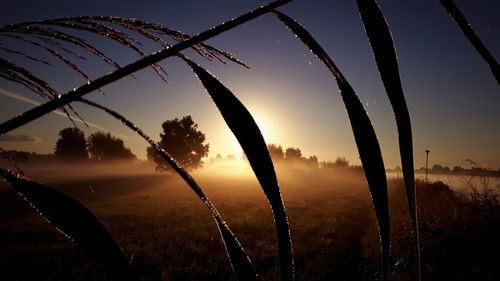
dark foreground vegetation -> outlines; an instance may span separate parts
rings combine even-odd
[[[498,203],[495,196],[460,197],[439,185],[420,187],[424,202],[421,206],[422,232],[419,233],[414,173],[412,124],[400,77],[397,56],[388,23],[375,0],[357,0],[358,10],[396,121],[404,184],[410,219],[406,222],[402,196],[393,197],[390,205],[382,152],[373,126],[362,102],[347,79],[328,54],[306,29],[293,19],[276,9],[291,0],[277,0],[192,36],[159,24],[152,24],[131,18],[82,16],[0,26],[0,33],[46,50],[84,77],[87,82],[64,93],[15,62],[0,57],[0,77],[20,85],[49,100],[0,124],[0,137],[59,108],[76,124],[75,120],[83,121],[70,105],[74,102],[84,103],[109,114],[145,139],[184,180],[209,210],[216,222],[235,273],[239,280],[255,280],[255,273],[246,253],[197,182],[162,147],[124,116],[109,108],[84,98],[88,94],[149,66],[165,81],[166,71],[157,63],[175,55],[187,64],[200,81],[241,146],[271,207],[273,218],[265,220],[262,204],[244,205],[256,198],[256,190],[244,197],[246,184],[234,190],[233,181],[222,182],[211,176],[200,181],[213,181],[216,202],[218,193],[237,193],[237,198],[223,197],[221,211],[232,208],[228,222],[235,222],[234,229],[253,258],[259,274],[265,279],[271,279],[279,266],[281,280],[310,279],[375,280],[379,275],[381,280],[404,280],[411,264],[415,265],[415,280],[420,281],[422,274],[429,279],[444,280],[457,276],[466,280],[485,280],[498,275],[482,268],[498,262],[485,251],[480,251],[479,257],[466,251],[447,255],[449,249],[469,249],[463,245],[456,245],[447,234],[458,235],[456,243],[464,243],[476,252],[482,248],[497,249],[484,233],[495,236],[495,221],[487,217],[497,218]],[[286,211],[272,160],[261,132],[252,115],[234,93],[207,70],[181,53],[190,48],[208,60],[227,60],[248,67],[231,54],[202,43],[207,40],[271,12],[322,62],[335,79],[347,113],[367,181],[339,184],[328,178],[324,187],[321,174],[301,175],[297,172],[291,182],[281,181],[290,212]],[[89,186],[87,171],[79,171],[78,175],[87,175],[87,179],[73,179],[66,174],[58,180],[45,179],[60,189],[62,193],[0,168],[0,175],[70,239],[96,259],[100,259],[116,280],[140,280],[115,240],[92,213],[64,193],[79,195],[110,227],[129,254],[132,264],[145,279],[168,279],[167,273],[174,279],[198,277],[204,280],[226,278],[227,268],[212,260],[217,257],[217,244],[211,245],[209,227],[197,222],[204,214],[193,210],[193,202],[183,207],[180,194],[171,203],[156,189],[152,178],[123,177],[109,183],[104,176],[93,177],[94,182]],[[27,280],[31,277],[43,280],[58,280],[52,276],[43,276],[27,266],[57,256],[57,262],[39,266],[44,269],[56,266],[63,270],[49,270],[50,274],[80,267],[64,265],[75,257],[62,252],[57,255],[46,254],[48,248],[62,251],[64,246],[55,247],[44,239],[50,240],[50,232],[17,231],[30,223],[29,215],[14,201],[13,194],[5,193],[6,213],[16,210],[4,222],[6,248],[9,273],[18,268],[14,280]],[[494,77],[500,84],[500,66],[472,29],[458,7],[450,0],[439,1],[490,68]],[[82,31],[110,39],[138,53],[141,58],[122,66],[80,37]],[[73,55],[78,54],[66,49],[67,45],[89,52],[102,62],[116,69],[93,80],[75,64],[53,49],[57,47]],[[62,280],[74,280],[89,275],[95,280],[105,276],[87,260],[77,258],[77,265],[86,265],[75,276],[62,276]],[[264,221],[274,221],[277,239],[278,263],[266,251],[273,248]],[[147,39],[156,42],[162,49],[148,55],[141,50],[140,42]],[[408,247],[397,249],[408,240],[409,232],[413,232],[411,247],[415,250],[415,260],[412,264],[407,257]],[[43,250],[33,253],[34,260],[17,262],[16,255],[32,252],[38,248]],[[14,49],[2,49],[40,63],[45,61]],[[29,246],[16,245],[16,241],[34,241],[41,238],[43,247]],[[188,232],[175,232],[172,237],[167,237],[168,231],[177,230],[182,221],[191,227]],[[446,261],[441,265],[440,260],[424,259],[432,252],[441,253]],[[169,248],[176,249],[175,260],[167,260],[163,255]],[[297,244],[294,263],[290,228]],[[0,155],[15,167],[4,150],[0,148]],[[396,269],[390,270],[391,245]],[[393,231],[391,244],[391,218],[400,229]],[[399,181],[396,187],[392,187],[394,195],[402,193]],[[156,240],[165,241],[156,248],[149,246]],[[374,257],[380,249],[380,268]],[[171,187],[180,185],[174,179],[169,178]],[[41,43],[22,36],[35,36]],[[142,37],[138,42],[129,32]],[[473,237],[485,244],[475,245]],[[453,260],[463,256],[472,260]],[[367,199],[366,184],[372,199]],[[375,212],[377,223],[369,216]],[[375,243],[378,231],[380,247]],[[184,271],[182,277],[177,277],[178,271]],[[154,237],[143,237],[147,233],[152,233]],[[426,218],[426,209],[433,210]],[[288,218],[295,224],[291,229]],[[22,233],[30,233],[24,240]],[[154,209],[148,212],[143,206]]]
[[[114,165],[114,170],[79,168],[78,178],[59,167],[51,171],[33,169],[30,173],[33,178],[53,186],[81,200],[109,227],[143,280],[230,280],[234,278],[216,227],[211,220],[209,212],[180,178],[173,174],[146,173],[136,168],[132,175],[123,167]],[[362,171],[336,169],[279,169],[278,173],[289,217],[294,246],[297,280],[378,280],[380,267],[378,232],[369,192]],[[418,181],[417,188],[422,246],[423,280],[497,280],[500,275],[500,208],[495,196],[471,196],[456,192],[442,183],[425,184]],[[23,280],[109,280],[104,269],[92,259],[85,255],[41,217],[3,181],[0,185],[0,279],[4,281]],[[194,173],[247,250],[263,280],[275,280],[277,275],[276,244],[272,215],[256,179],[249,173],[237,173],[215,174],[207,167]],[[405,194],[401,180],[391,180],[389,189],[391,216],[393,254],[391,260],[390,280],[412,280],[414,262],[411,241],[411,228]]]

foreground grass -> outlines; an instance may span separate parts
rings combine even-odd
[[[214,222],[205,207],[177,176],[142,172],[135,168],[133,173],[118,165],[113,171],[86,170],[79,167],[79,177],[58,168],[60,174],[34,169],[30,175],[35,179],[51,185],[81,200],[104,221],[120,243],[143,280],[232,280],[231,270]],[[289,216],[293,239],[298,280],[377,280],[379,267],[378,252],[379,245],[375,217],[364,176],[356,171],[279,169],[278,173]],[[418,188],[423,260],[423,276],[425,280],[497,280],[500,275],[500,252],[500,210],[497,202],[468,198],[439,183],[430,185],[420,183]],[[45,221],[5,184],[0,183],[0,280],[109,280],[101,267],[82,253]],[[277,275],[275,236],[271,212],[256,180],[250,175],[239,173],[216,174],[209,170],[194,173],[198,180],[249,253],[259,275],[265,280],[275,280]],[[393,248],[391,280],[411,280],[413,260],[409,218],[404,191],[400,180],[392,180],[390,189],[391,219],[393,234]]]

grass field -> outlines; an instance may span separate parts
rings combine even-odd
[[[232,280],[231,269],[216,227],[207,209],[177,175],[155,173],[152,168],[143,169],[114,165],[113,169],[98,167],[59,167],[27,168],[28,176],[57,188],[81,200],[106,224],[123,248],[143,280]],[[378,236],[374,213],[363,173],[352,170],[318,169],[313,170],[278,168],[278,175],[288,212],[294,246],[297,280],[377,280],[379,267]],[[491,199],[470,199],[439,183],[428,185],[419,183],[418,192],[422,244],[424,280],[495,280],[500,274],[500,210],[497,202]],[[68,240],[43,219],[2,181],[0,185],[0,280],[109,280],[100,265],[84,255]],[[255,178],[244,172],[215,173],[212,168],[198,170],[194,175],[248,252],[262,280],[276,280],[277,272],[275,233],[270,208]],[[411,280],[413,275],[413,257],[408,210],[402,184],[399,180],[391,180],[390,185],[390,199],[393,248],[390,280]],[[78,170],[80,176],[74,176],[71,170]]]

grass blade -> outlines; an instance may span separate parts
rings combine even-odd
[[[13,81],[26,87],[26,88],[42,97],[50,99],[58,96],[58,91],[53,88],[45,81],[32,74],[30,71],[21,66],[6,60],[0,57],[0,75],[5,79]]]
[[[397,125],[403,175],[409,208],[413,231],[414,246],[416,255],[415,263],[416,273],[416,281],[421,279],[420,245],[417,210],[413,154],[412,132],[410,116],[404,95],[400,77],[397,56],[389,26],[386,21],[380,8],[375,0],[357,0],[358,7],[378,68],[379,72],[394,112]]]
[[[274,9],[293,0],[277,0],[219,25],[200,33],[172,46],[146,56],[134,62],[72,90],[63,95],[59,99],[52,100],[25,112],[1,124],[0,125],[0,135],[8,132],[38,118],[71,102],[76,100],[84,95],[89,93],[146,67],[169,57],[176,55],[184,50],[229,30],[256,18]]]
[[[23,52],[18,51],[8,48],[2,47],[0,43],[0,50],[10,53],[18,55],[30,60],[38,63],[42,63],[46,65],[50,65],[50,63],[42,59],[39,59],[29,55]]]
[[[152,33],[155,33],[167,35],[177,41],[182,41],[191,37],[187,34],[167,27],[162,24],[145,22],[138,19],[107,16],[80,16],[72,19],[77,20],[103,21],[110,23],[114,23],[122,26],[123,27],[136,32],[158,43],[164,47],[168,47],[165,41]],[[232,54],[215,48],[204,43],[192,46],[194,50],[203,57],[210,60],[214,59],[214,58],[225,64],[225,61],[221,58],[225,58],[233,62],[249,68],[247,64],[241,61]]]
[[[52,99],[56,99],[59,95],[58,91],[53,88],[45,81],[39,78],[34,75],[29,71],[23,67],[6,60],[0,58],[0,78],[6,79],[22,85],[31,91],[45,98]],[[70,121],[76,126],[76,125],[71,115],[69,114],[68,109],[74,113],[81,120],[86,124],[85,122],[69,104],[65,106],[61,106],[60,110],[65,113]]]
[[[79,201],[67,195],[52,188],[30,180],[22,176],[14,174],[7,170],[0,168],[0,176],[4,178],[26,201],[68,238],[74,242],[78,247],[104,265],[110,272],[114,280],[123,280],[138,281],[140,279],[120,247],[109,231],[96,216]]]
[[[106,112],[120,121],[125,125],[134,131],[148,142],[162,157],[183,179],[188,185],[209,209],[216,222],[224,243],[233,270],[238,280],[247,281],[251,281],[256,280],[256,274],[250,259],[237,239],[222,218],[218,211],[205,194],[201,188],[191,175],[184,169],[162,148],[138,127],[119,113],[99,104],[89,100],[81,98],[79,101],[102,110]]]
[[[255,121],[250,113],[231,91],[207,71],[192,61],[184,59],[196,74],[215,103],[223,117],[226,123],[236,137],[245,153],[254,172],[271,206],[273,213],[277,232],[280,272],[282,280],[293,280],[294,276],[292,243],[290,233],[285,207],[280,192],[273,164],[264,139]]]
[[[2,148],[0,146],[0,156],[8,162],[17,172],[19,174],[23,176],[25,175],[23,171],[16,165],[15,160],[9,154],[9,153]]]
[[[357,146],[368,183],[370,192],[376,215],[379,229],[381,244],[381,261],[382,265],[381,276],[381,280],[387,280],[387,275],[389,267],[390,249],[390,226],[386,175],[380,148],[374,129],[366,112],[357,96],[351,86],[329,56],[311,35],[298,23],[286,15],[278,11],[274,11],[274,13],[280,21],[286,25],[295,35],[299,39],[321,60],[333,75],[339,87],[351,124]]]
[[[457,24],[467,38],[477,51],[483,58],[489,66],[491,71],[500,86],[500,66],[498,63],[489,51],[484,45],[480,39],[474,31],[463,14],[460,10],[452,0],[439,0],[444,9],[448,12],[450,16]]]

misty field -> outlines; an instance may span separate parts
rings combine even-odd
[[[131,169],[121,165],[112,165],[113,168],[101,166],[31,167],[24,168],[35,178],[81,200],[109,227],[143,280],[233,280],[233,274],[217,229],[208,210],[176,174],[157,173],[150,167],[135,167]],[[278,167],[277,171],[287,208],[294,246],[294,254],[297,280],[378,280],[380,267],[377,224],[366,182],[362,170],[350,169],[295,169]],[[425,280],[495,280],[500,274],[500,238],[500,208],[490,199],[471,199],[441,184],[424,185],[420,182],[417,186],[422,242],[423,276]],[[108,280],[105,270],[91,258],[86,256],[73,244],[35,212],[31,207],[2,181],[0,188],[0,279],[4,281],[23,280]],[[277,276],[276,239],[271,211],[256,179],[244,169],[235,170],[216,168],[207,167],[194,173],[252,258],[258,274],[264,280],[275,280]],[[411,280],[414,272],[408,209],[401,180],[391,180],[389,188],[393,250],[390,280]],[[78,170],[79,176],[73,175],[72,170]]]

